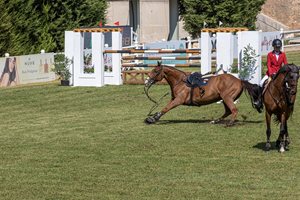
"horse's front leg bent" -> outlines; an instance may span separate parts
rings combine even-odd
[[[166,107],[161,110],[160,112],[156,112],[153,116],[150,116],[145,119],[145,123],[148,124],[152,124],[158,121],[161,117],[161,116],[165,114],[172,109],[184,103],[180,98],[175,98],[174,100],[170,100]]]

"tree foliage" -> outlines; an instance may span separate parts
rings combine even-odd
[[[40,52],[41,49],[45,49],[46,52],[55,51],[53,52],[63,51],[64,45],[64,30],[71,30],[83,26],[94,26],[98,25],[99,21],[105,21],[105,17],[107,6],[106,0],[84,0],[80,1],[66,0],[29,0],[25,1],[21,0],[2,0],[0,3],[0,27],[1,31],[0,36],[0,56],[2,56],[6,51],[13,55],[36,53]]]
[[[204,21],[208,25],[205,27],[213,28],[218,27],[220,21],[222,22],[224,27],[247,27],[254,30],[255,26],[256,17],[265,1],[266,0],[179,0],[179,11],[182,18],[183,18],[185,30],[189,32],[193,37],[197,37],[204,25]]]

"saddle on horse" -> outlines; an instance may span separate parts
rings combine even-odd
[[[208,82],[210,77],[202,77],[204,76],[201,73],[197,72],[191,74],[187,77],[186,82],[186,84],[187,86],[192,88],[193,89],[198,87],[200,90],[200,94],[202,97],[205,93],[205,90],[201,87],[207,85]]]
[[[205,91],[202,86],[203,86],[207,85],[211,75],[209,76],[205,76],[208,74],[202,75],[201,73],[197,72],[190,74],[185,81],[186,85],[191,88],[190,97],[189,105],[196,105],[197,107],[197,103],[192,102],[194,91],[195,88],[199,88],[200,92],[200,97],[202,97],[205,93]]]

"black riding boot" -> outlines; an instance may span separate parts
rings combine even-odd
[[[257,97],[254,101],[253,103],[258,112],[261,113],[263,108],[262,94],[263,88],[259,86]]]

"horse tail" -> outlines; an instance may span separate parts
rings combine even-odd
[[[242,85],[245,92],[246,90],[249,95],[251,100],[252,107],[256,109],[259,113],[261,113],[263,108],[262,97],[262,90],[260,86],[256,84],[251,84],[250,82],[243,80],[242,81]]]

